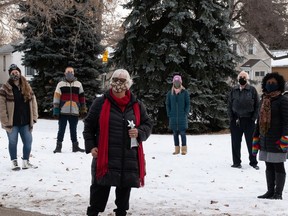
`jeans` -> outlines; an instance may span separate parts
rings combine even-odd
[[[30,130],[29,125],[24,125],[26,126],[13,126],[11,133],[7,132],[9,143],[9,152],[11,160],[17,159],[17,150],[18,136],[18,132],[20,135],[22,140],[23,146],[23,160],[29,160],[29,158],[31,150],[32,142],[32,134]]]
[[[184,130],[180,131],[178,130],[174,130],[173,133],[174,140],[174,144],[175,146],[179,146],[179,134],[181,137],[182,146],[186,146],[186,131]]]
[[[60,114],[58,123],[59,127],[57,138],[57,142],[63,142],[65,132],[67,123],[67,120],[69,123],[70,135],[72,142],[73,143],[77,142],[77,132],[78,116],[66,115],[61,115]]]

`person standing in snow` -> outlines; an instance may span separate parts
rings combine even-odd
[[[37,168],[37,167],[32,165],[29,160],[31,151],[32,143],[32,129],[35,122],[36,124],[38,117],[38,110],[36,98],[30,86],[25,77],[21,75],[21,71],[16,64],[11,64],[8,71],[10,77],[8,81],[1,87],[0,92],[0,116],[2,128],[6,130],[9,142],[8,146],[11,162],[12,160],[12,170],[20,170],[17,158],[17,154],[18,134],[20,134],[23,144],[22,169]]]
[[[264,194],[257,197],[259,198],[274,199],[282,199],[282,193],[285,183],[286,175],[284,163],[287,157],[288,139],[288,96],[281,94],[284,92],[285,82],[283,76],[277,73],[269,73],[262,79],[262,89],[263,93],[261,103],[260,112],[253,138],[253,153],[256,157],[259,149],[259,161],[265,161],[266,167],[266,178],[268,191]]]
[[[229,95],[228,102],[228,113],[230,121],[230,126],[232,147],[232,151],[233,165],[230,167],[237,168],[241,168],[241,145],[243,133],[244,133],[248,151],[249,155],[249,165],[258,170],[259,168],[258,163],[256,157],[252,153],[252,145],[253,133],[255,129],[255,122],[258,116],[259,110],[259,97],[256,89],[252,86],[248,84],[249,76],[247,72],[241,71],[238,76],[239,85],[233,87]]]
[[[129,207],[130,192],[132,187],[137,187],[144,186],[145,164],[142,142],[148,139],[152,131],[152,122],[147,113],[144,104],[138,100],[129,90],[132,84],[132,80],[127,70],[119,69],[114,71],[110,81],[110,89],[102,96],[95,99],[84,121],[84,129],[83,133],[86,153],[91,153],[93,157],[91,166],[92,182],[90,189],[90,205],[87,209],[87,216],[97,216],[99,212],[104,212],[108,199],[111,187],[116,186],[116,198],[115,203],[117,207],[114,211],[117,216],[125,216]]]
[[[74,75],[74,67],[67,66],[64,73],[65,76],[63,80],[58,83],[56,89],[54,93],[53,104],[53,116],[58,118],[58,130],[56,147],[53,153],[61,153],[62,148],[62,144],[66,128],[67,122],[69,122],[70,130],[70,136],[72,143],[72,152],[84,152],[84,149],[79,148],[79,143],[77,137],[77,131],[78,119],[80,115],[84,115],[87,113],[87,109],[85,101],[85,97],[83,87],[81,83],[77,79]]]
[[[180,134],[182,144],[181,149],[181,154],[186,156],[187,150],[187,146],[186,131],[188,127],[188,117],[190,109],[190,99],[188,91],[183,87],[182,83],[182,79],[180,75],[175,75],[173,78],[173,84],[171,90],[169,90],[166,96],[166,107],[167,115],[169,119],[169,127],[173,132],[175,151],[172,153],[175,155],[180,153],[180,149],[179,136]]]

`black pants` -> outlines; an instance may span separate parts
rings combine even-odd
[[[257,157],[252,155],[252,145],[253,135],[255,127],[255,122],[250,118],[240,118],[239,120],[239,124],[236,124],[236,121],[231,121],[230,124],[231,137],[232,145],[232,152],[233,164],[237,164],[235,165],[241,164],[241,146],[242,138],[243,134],[244,134],[246,142],[249,155],[249,159],[250,163],[248,163],[252,166],[254,166],[258,163],[256,158]]]
[[[104,212],[108,200],[111,187],[109,186],[101,186],[96,184],[92,184],[90,188],[90,205],[87,210],[87,215],[90,216],[97,216],[99,212]],[[116,187],[115,194],[116,194],[116,198],[115,203],[117,207],[118,208],[114,210],[117,216],[125,216],[126,212],[129,208],[129,202],[131,189],[130,187],[124,188]]]
[[[90,187],[90,205],[87,209],[87,215],[90,216],[97,216],[99,212],[104,212],[104,211],[106,207],[110,192],[111,186],[104,186],[97,184],[95,177],[96,175],[96,166],[95,159],[93,159],[91,167],[92,183]],[[116,216],[125,216],[126,212],[129,208],[129,201],[130,197],[131,187],[116,187],[115,193],[116,197],[115,203],[117,207],[118,208],[113,211],[116,213]]]

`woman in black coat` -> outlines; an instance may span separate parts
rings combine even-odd
[[[129,89],[132,85],[132,81],[128,72],[123,69],[118,69],[113,73],[110,83],[110,89],[105,94],[94,101],[84,121],[84,129],[83,134],[85,141],[85,147],[86,153],[91,153],[93,157],[91,169],[92,179],[92,183],[90,189],[90,205],[87,210],[87,215],[91,216],[95,216],[104,211],[108,200],[111,186],[116,186],[116,198],[115,203],[118,208],[114,210],[117,216],[124,216],[129,208],[129,204],[130,192],[132,187],[139,187],[144,185],[145,167],[145,163],[142,142],[148,138],[152,130],[152,123],[143,104],[135,98]]]
[[[262,88],[263,92],[259,117],[257,123],[256,129],[254,134],[252,151],[255,156],[260,149],[259,158],[260,161],[265,161],[266,167],[266,178],[268,191],[257,198],[276,199],[282,199],[282,193],[285,183],[286,174],[284,164],[287,158],[288,136],[288,99],[286,95],[283,95],[285,83],[283,76],[282,76],[277,73],[269,73],[262,79]]]

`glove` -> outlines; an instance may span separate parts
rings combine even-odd
[[[86,116],[87,112],[87,107],[86,106],[82,106],[80,109],[79,113],[81,118],[84,118]]]
[[[255,156],[257,155],[258,151],[259,149],[260,151],[260,138],[258,137],[253,137],[252,146],[252,155]]]
[[[54,107],[53,110],[53,117],[57,119],[58,117],[59,119],[60,111],[59,107]]]
[[[279,145],[280,149],[285,153],[287,152],[288,146],[288,136],[281,136],[280,140],[277,141],[276,144]]]

